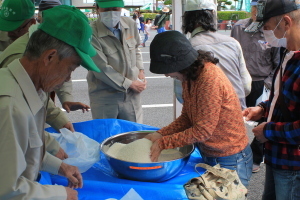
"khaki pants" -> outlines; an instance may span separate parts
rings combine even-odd
[[[97,102],[92,102],[90,103],[92,115],[93,119],[109,119],[107,118],[121,119],[139,123],[143,123],[142,108],[140,94],[135,92],[129,91],[128,93],[124,94],[124,98],[120,99],[112,98],[112,96],[109,96],[113,99],[105,99],[105,102],[101,97],[101,100]]]

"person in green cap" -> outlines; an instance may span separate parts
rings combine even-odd
[[[32,24],[31,26],[26,28],[26,33],[23,35],[18,37],[10,46],[6,48],[0,56],[0,68],[6,67],[14,60],[23,56],[27,44],[30,36],[37,28],[39,24]],[[47,110],[47,116],[46,120],[47,124],[58,130],[62,128],[67,128],[72,131],[74,131],[73,125],[68,118],[63,112],[60,108],[55,106],[52,100],[44,102],[48,105]],[[89,106],[80,102],[74,102],[74,99],[72,95],[72,82],[68,81],[63,84],[61,88],[54,89],[61,103],[63,108],[68,112],[73,111],[79,109],[86,111],[90,108]],[[14,10],[18,10],[28,16],[34,13],[34,8],[33,4],[31,0],[7,0],[3,3],[3,7]],[[39,9],[41,12],[47,9],[60,5],[57,1],[51,0],[46,1],[42,1],[39,6]],[[6,25],[13,21],[13,14],[7,17],[0,20],[0,29],[7,29]],[[20,7],[21,4],[27,1],[27,5],[32,5],[25,7]],[[5,14],[0,11],[0,16]],[[30,14],[25,14],[28,12]]]
[[[8,16],[6,17],[0,18],[0,29],[9,30],[7,24],[12,25],[9,23],[15,23],[14,15],[8,15],[3,13],[8,10],[20,11],[16,13],[22,13],[26,16],[30,16],[34,12],[34,8],[33,4],[31,0],[6,0],[2,5],[4,9],[0,11],[0,16]],[[29,38],[28,32],[17,39],[3,51],[0,55],[0,68],[7,67],[13,60],[18,59],[22,57],[26,48]],[[46,123],[58,130],[62,128],[67,128],[74,132],[73,126],[67,117],[60,108],[56,107],[51,99],[49,100],[46,98],[44,103],[47,109]],[[50,135],[45,131],[45,137],[46,151],[59,158],[64,159],[68,157],[68,156],[60,146],[58,142]],[[34,24],[22,31],[28,31],[31,27],[39,25],[34,23]],[[67,96],[65,91],[65,94],[59,96]],[[23,7],[22,5],[28,5]],[[64,85],[68,85],[65,82]]]
[[[34,16],[34,12],[35,8],[31,0],[19,1],[10,1],[6,0],[3,4],[0,10],[0,25],[1,23],[0,30],[0,53],[6,49],[9,45],[19,37],[28,32],[28,29],[31,25],[36,23],[36,22],[33,16]]]
[[[36,21],[34,17],[35,7],[32,1],[30,0],[5,0],[2,5],[0,13],[0,30],[8,32],[8,37],[13,41],[14,41],[21,36],[28,32],[28,29],[31,25],[36,23]]]
[[[97,51],[97,55],[93,59],[97,66],[102,72],[100,73],[89,71],[87,77],[91,110],[94,119],[116,118],[135,122],[142,123],[142,110],[140,93],[146,89],[146,83],[143,66],[141,52],[139,48],[140,43],[140,38],[136,24],[131,18],[125,17],[121,17],[121,10],[124,5],[123,0],[96,0],[96,8],[100,18],[91,24],[93,32],[92,44]]]
[[[82,187],[83,183],[82,177],[77,167],[72,166],[65,163],[45,151],[44,134],[45,115],[46,111],[43,102],[45,96],[42,91],[50,92],[61,85],[66,81],[70,80],[71,74],[80,64],[88,70],[100,72],[91,57],[97,53],[90,43],[92,31],[84,14],[74,7],[66,6],[61,5],[43,12],[43,18],[44,22],[40,25],[38,30],[34,32],[28,43],[23,58],[14,60],[7,68],[0,69],[0,111],[1,115],[0,126],[0,157],[1,161],[0,170],[0,197],[6,199],[37,199],[74,200],[78,199],[77,192],[72,189]],[[69,182],[68,187],[56,185],[41,185],[37,183],[38,179],[39,170],[61,175],[67,177]]]
[[[1,55],[0,53],[0,68],[6,67],[13,61],[22,57],[25,51],[30,36],[37,28],[39,24],[32,24],[29,28],[30,35],[28,32],[21,36],[5,49]],[[62,110],[58,107],[56,107],[51,99],[45,98],[44,104],[47,108],[46,123],[57,130],[64,128],[74,131],[73,125],[72,124]],[[62,87],[54,90],[62,103],[63,106],[67,111],[66,106],[70,108],[75,107],[80,108],[84,108],[88,109],[88,106],[79,102],[74,102],[73,97],[71,93],[72,89],[72,83],[73,82],[69,81],[64,83]],[[68,156],[60,146],[58,142],[51,136],[45,131],[45,136],[46,150],[53,155],[61,159],[67,158]],[[24,8],[20,7],[16,8],[19,4],[22,5],[19,1],[25,1],[23,0],[6,0],[3,5],[3,7],[15,10],[19,10],[23,13],[28,12],[32,13],[32,6],[24,11],[25,7]],[[4,20],[0,21],[0,27],[2,27],[1,21],[6,24],[14,19],[12,18],[8,17]],[[32,4],[31,0],[24,0],[28,1],[28,5]],[[36,29],[32,32],[31,29]],[[47,7],[49,10],[50,6]]]

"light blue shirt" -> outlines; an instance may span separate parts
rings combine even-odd
[[[121,33],[120,24],[119,22],[117,27],[119,28],[111,28],[107,27],[115,36],[117,38],[121,41],[119,42],[122,42],[121,37]]]

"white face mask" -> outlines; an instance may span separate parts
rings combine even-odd
[[[285,49],[287,45],[287,41],[285,37],[286,31],[284,34],[283,38],[278,39],[275,35],[274,32],[280,23],[282,19],[281,17],[281,19],[274,29],[275,30],[263,30],[264,36],[266,41],[268,42],[270,46],[275,47],[285,47]]]
[[[113,28],[120,22],[121,12],[122,11],[109,11],[105,12],[100,12],[101,21],[109,28]]]

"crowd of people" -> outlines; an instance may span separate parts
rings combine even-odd
[[[54,90],[63,108],[68,112],[80,109],[84,112],[91,109],[93,119],[113,118],[143,123],[141,94],[147,87],[140,45],[144,46],[150,35],[150,29],[156,29],[158,33],[150,44],[150,72],[176,79],[175,86],[176,97],[183,105],[182,114],[169,125],[145,137],[153,142],[151,149],[151,160],[156,162],[161,150],[193,144],[199,149],[204,163],[213,166],[217,164],[236,171],[242,183],[248,188],[252,172],[257,172],[263,160],[266,165],[265,187],[262,199],[267,200],[273,199],[284,200],[300,199],[300,130],[300,92],[300,60],[299,52],[300,44],[300,2],[296,0],[252,0],[251,18],[238,21],[232,28],[231,37],[219,34],[216,29],[215,18],[216,6],[212,0],[187,0],[182,20],[182,33],[164,28],[171,27],[172,14],[166,6],[153,22],[149,19],[144,19],[142,13],[136,12],[134,18],[121,16],[121,10],[124,6],[124,0],[96,0],[97,19],[90,24],[85,14],[73,6],[61,5],[60,0],[42,0],[39,6],[38,20],[34,17],[35,7],[32,0],[5,0],[0,11],[0,111],[2,115],[0,122],[0,159],[0,199],[78,199],[76,188],[83,187],[83,180],[78,168],[62,162],[68,156],[55,139],[45,129],[45,122],[56,129],[65,128],[74,131],[72,123],[50,97]],[[73,100],[72,92],[71,73],[80,66],[86,68],[90,106]],[[40,170],[67,177],[69,182],[67,187],[56,185],[39,185]],[[258,121],[259,125],[253,129],[254,139],[250,145],[243,117],[247,120]],[[265,90],[270,90],[270,97],[261,102],[256,102]],[[145,35],[141,42],[140,32]],[[185,34],[191,35],[188,40]]]
[[[140,34],[140,32],[144,33],[144,38],[142,44],[141,42],[141,46],[145,47],[146,46],[145,44],[148,39],[149,39],[151,30],[156,30],[158,34],[166,31],[168,30],[172,30],[172,13],[168,7],[164,7],[160,12],[160,14],[157,14],[155,18],[153,24],[152,21],[154,19],[146,18],[148,19],[144,19],[144,15],[139,12],[140,11],[135,11],[132,18],[136,23]]]

